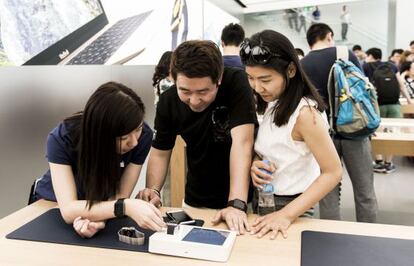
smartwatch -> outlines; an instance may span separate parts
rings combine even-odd
[[[124,217],[125,215],[125,211],[124,198],[121,198],[116,201],[114,205],[114,213],[115,217],[120,218]]]
[[[143,245],[145,241],[145,235],[143,232],[139,231],[134,227],[123,227],[118,231],[118,235],[119,241],[132,245]]]
[[[240,210],[244,212],[247,212],[247,205],[245,201],[238,199],[234,199],[229,201],[228,200],[227,207],[233,207]]]

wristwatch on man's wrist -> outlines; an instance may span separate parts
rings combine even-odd
[[[234,199],[229,201],[228,200],[227,207],[233,207],[240,210],[244,212],[247,212],[247,205],[245,201],[238,199]]]
[[[121,198],[116,201],[114,205],[114,213],[115,217],[120,218],[124,217],[125,215],[125,209],[124,198]]]

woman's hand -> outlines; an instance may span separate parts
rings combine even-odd
[[[88,219],[84,219],[80,216],[75,219],[73,223],[73,227],[78,234],[83,238],[90,238],[94,235],[100,230],[104,228],[105,228],[105,222],[103,221],[92,222]]]
[[[251,234],[256,234],[259,239],[268,233],[270,233],[270,239],[275,239],[280,231],[285,239],[287,236],[287,231],[293,221],[284,215],[282,211],[277,211],[256,219],[252,227]]]
[[[152,204],[142,200],[138,199],[126,199],[125,201],[126,211],[126,215],[133,219],[139,226],[143,228],[148,229],[155,231],[161,231],[166,225],[163,220],[161,212]]]
[[[274,163],[270,162],[270,166],[260,160],[254,160],[252,164],[250,172],[251,174],[252,181],[254,186],[258,188],[263,189],[263,185],[267,183],[270,183],[273,178],[273,176],[269,174],[262,170],[263,169],[264,169],[272,173],[276,170]]]

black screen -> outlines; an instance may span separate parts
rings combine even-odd
[[[172,219],[178,223],[189,221],[191,221],[193,220],[188,214],[183,211],[178,211],[180,212],[171,212],[166,214],[172,218]]]

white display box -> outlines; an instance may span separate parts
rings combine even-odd
[[[149,239],[149,252],[169,255],[207,260],[223,262],[227,261],[229,257],[236,238],[236,232],[222,229],[205,228],[201,227],[186,225],[180,225],[175,228],[174,234],[168,234],[164,231],[154,233]]]

